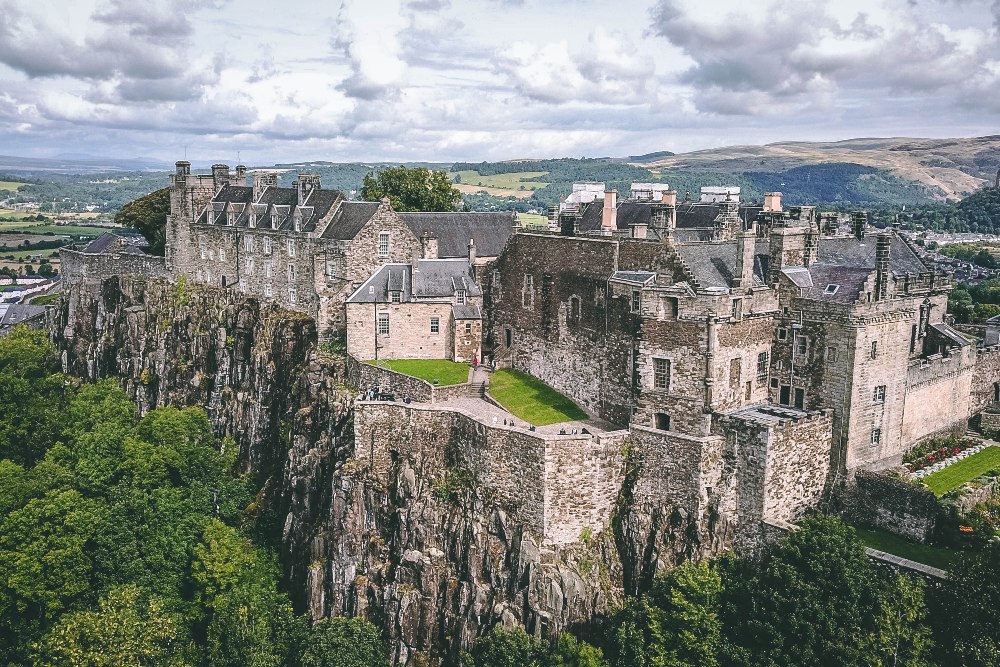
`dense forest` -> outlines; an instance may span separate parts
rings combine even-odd
[[[218,440],[201,408],[161,407],[142,416],[113,380],[88,385],[58,372],[58,357],[43,333],[20,328],[0,341],[0,391],[5,409],[0,414],[0,663],[15,666],[72,665],[357,667],[387,665],[387,647],[378,628],[363,619],[336,618],[313,623],[292,609],[274,552],[275,529],[263,518],[254,476],[233,474],[236,443]],[[486,632],[463,658],[464,667],[560,667],[941,666],[994,667],[1000,664],[1000,543],[970,544],[944,581],[929,581],[873,565],[853,529],[836,519],[817,516],[804,521],[800,529],[754,558],[725,557],[701,563],[688,562],[656,578],[650,590],[609,615],[547,642],[515,629],[496,627]]]

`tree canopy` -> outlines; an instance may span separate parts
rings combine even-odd
[[[362,199],[368,201],[377,201],[387,196],[394,210],[403,212],[410,211],[454,211],[461,200],[461,193],[453,187],[445,171],[432,171],[424,167],[408,168],[400,165],[399,167],[388,167],[365,175],[360,195]]]
[[[166,232],[166,221],[170,211],[170,188],[161,188],[126,204],[117,212],[114,218],[115,223],[139,230],[147,240],[150,254],[164,255]]]

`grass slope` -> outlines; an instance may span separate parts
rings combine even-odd
[[[571,400],[537,379],[515,370],[501,369],[492,374],[489,390],[490,395],[506,409],[517,417],[533,425],[540,426],[562,422],[586,419],[588,415]]]
[[[436,379],[439,386],[443,386],[464,383],[468,381],[469,365],[446,360],[428,359],[401,359],[397,360],[389,360],[369,361],[368,363],[425,380],[433,384]]]
[[[873,549],[889,553],[934,567],[947,570],[958,555],[955,551],[939,547],[913,542],[894,534],[879,530],[864,529],[856,527],[858,535],[865,545]]]
[[[1000,469],[1000,447],[993,446],[983,450],[961,461],[925,477],[922,481],[935,495],[939,497],[988,472],[995,469]]]

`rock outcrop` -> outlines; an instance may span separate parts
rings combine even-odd
[[[435,660],[454,665],[476,636],[495,623],[518,624],[543,637],[588,622],[621,601],[624,590],[642,588],[654,571],[687,556],[705,553],[697,519],[630,506],[627,489],[623,489],[616,527],[582,535],[579,543],[566,548],[546,549],[496,501],[475,488],[442,489],[433,482],[443,474],[426,461],[403,456],[393,461],[389,475],[375,476],[353,457],[353,390],[347,383],[343,358],[319,348],[314,320],[232,291],[140,278],[115,277],[76,284],[65,295],[51,325],[67,371],[89,380],[116,376],[143,411],[167,404],[204,405],[219,435],[240,446],[239,469],[259,478],[263,490],[251,509],[276,527],[288,586],[297,605],[315,618],[346,613],[366,616],[383,626],[397,660],[411,664]]]

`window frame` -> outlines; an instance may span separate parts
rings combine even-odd
[[[391,248],[391,233],[387,231],[382,231],[378,233],[377,242],[377,253],[380,258],[387,258],[390,256]]]
[[[376,314],[377,335],[383,336],[387,336],[390,334],[389,313],[382,312]]]
[[[658,390],[669,391],[670,387],[670,382],[671,364],[668,358],[653,357],[653,388]]]
[[[430,334],[440,334],[440,317],[430,317]]]

